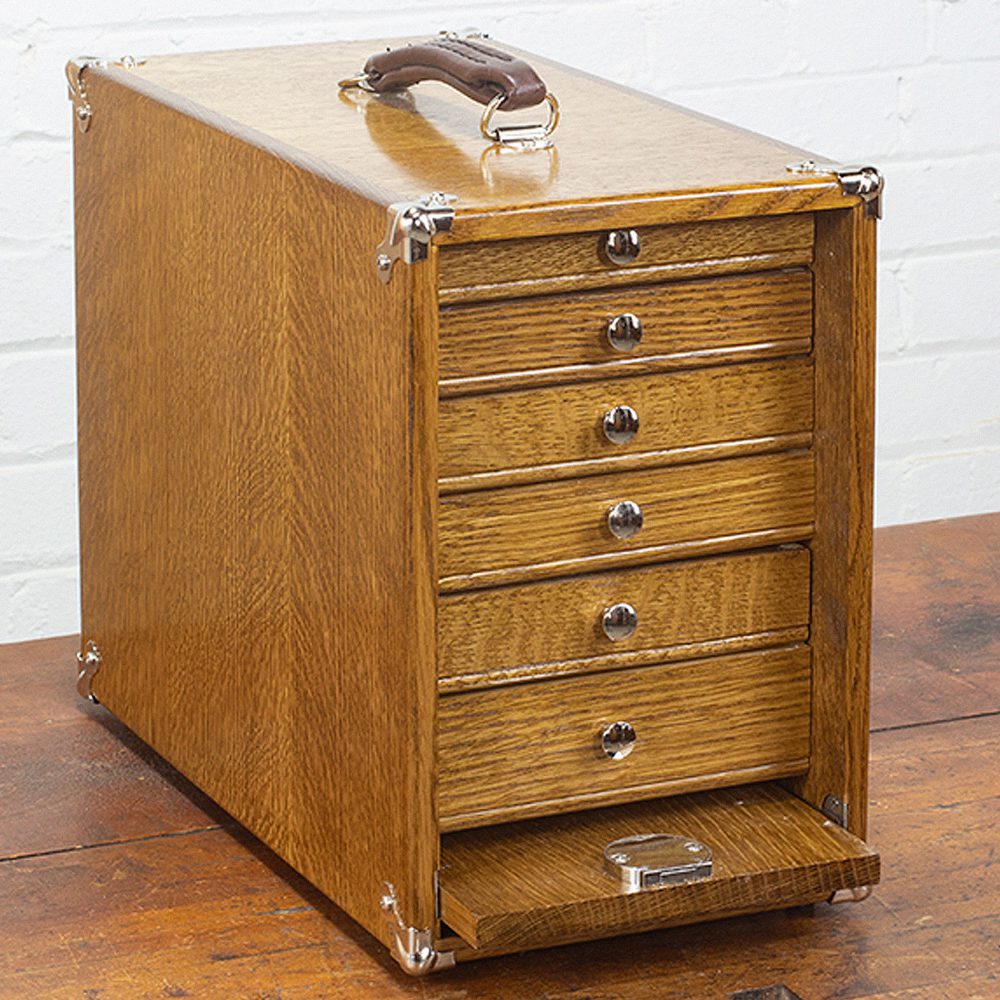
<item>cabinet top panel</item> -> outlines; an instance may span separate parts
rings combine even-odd
[[[679,201],[701,206],[687,210],[687,217],[780,212],[833,206],[846,201],[832,175],[792,173],[786,167],[809,153],[489,39],[486,44],[523,56],[536,70],[561,103],[561,118],[549,149],[517,150],[490,144],[478,131],[482,107],[440,82],[424,82],[391,95],[374,95],[358,89],[338,90],[337,81],[358,72],[372,53],[422,39],[370,40],[150,57],[133,69],[93,69],[226,130],[305,163],[386,204],[437,190],[455,194],[457,215],[542,212],[575,205],[578,226],[590,214],[602,224],[611,205]],[[510,115],[520,121],[534,121],[547,113],[544,105]]]

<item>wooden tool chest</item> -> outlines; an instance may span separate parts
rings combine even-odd
[[[866,828],[875,235],[882,181],[874,170],[815,164],[806,153],[535,57],[555,128],[491,129],[492,100],[480,135],[469,98],[434,82],[376,93],[357,72],[370,54],[406,43],[373,41],[69,64],[75,118],[80,484],[83,628],[80,685],[389,947],[406,971],[419,974],[472,958],[848,896],[859,897],[879,878],[879,857],[863,843]],[[441,38],[445,58],[479,58],[480,39]]]

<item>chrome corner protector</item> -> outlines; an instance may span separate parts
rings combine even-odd
[[[828,903],[833,904],[837,904],[853,902],[861,902],[869,898],[873,891],[873,886],[868,885],[835,890],[828,899]]]
[[[83,651],[77,653],[77,660],[79,667],[77,683],[77,693],[84,699],[94,704],[99,704],[99,700],[93,692],[92,683],[94,677],[100,668],[102,660],[101,652],[95,642],[88,640]]]
[[[846,828],[848,824],[848,820],[849,810],[848,803],[839,796],[835,794],[827,794],[822,801],[820,808],[821,813],[839,826]]]
[[[442,192],[432,192],[415,201],[393,203],[387,207],[387,228],[385,237],[376,249],[375,258],[377,273],[384,284],[389,282],[394,264],[398,259],[409,265],[427,258],[431,241],[435,233],[451,231],[456,210],[451,205],[457,200],[455,195]]]
[[[89,101],[84,80],[85,71],[92,67],[105,68],[111,66],[127,69],[132,69],[144,64],[145,60],[129,55],[125,55],[116,60],[93,56],[80,56],[68,61],[65,68],[69,90],[69,98],[73,105],[77,124],[80,132],[87,132],[91,126],[93,118],[93,109]]]
[[[788,164],[786,170],[796,173],[830,173],[836,176],[845,195],[857,195],[864,205],[867,217],[877,219],[882,219],[882,196],[885,184],[883,175],[876,167],[867,165],[853,165],[847,166],[826,162],[817,162],[809,159]]]
[[[388,882],[383,884],[380,906],[390,933],[392,942],[390,949],[394,958],[404,972],[416,978],[451,968],[456,964],[454,952],[435,950],[431,929],[418,929],[406,924],[400,913],[397,894],[394,885]]]

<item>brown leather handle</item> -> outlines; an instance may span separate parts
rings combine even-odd
[[[506,95],[499,107],[506,112],[538,105],[546,99],[548,89],[529,64],[514,56],[483,44],[475,39],[442,36],[420,44],[411,44],[372,55],[364,65],[365,87],[378,92],[397,90],[425,80],[436,80],[447,84],[485,106],[500,94]]]

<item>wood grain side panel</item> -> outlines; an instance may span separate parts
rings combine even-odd
[[[812,641],[816,666],[814,679],[813,761],[809,776],[791,786],[809,802],[819,806],[827,794],[837,795],[848,805],[848,829],[864,838],[867,824],[868,733],[870,705],[870,663],[874,434],[875,270],[876,223],[859,208],[817,215],[816,293],[816,465],[817,487],[816,532],[813,542],[813,588]]]
[[[818,901],[839,888],[873,884],[879,879],[879,857],[857,838],[825,821],[818,812],[773,784],[714,791],[445,835],[442,847],[442,917],[471,944],[486,947],[537,946],[645,930],[720,916]],[[708,880],[625,895],[603,868],[603,850],[608,843],[620,837],[653,831],[673,832],[698,839],[713,849],[713,876]]]
[[[382,209],[266,151],[135,93],[114,79],[95,73],[87,86],[100,109],[100,125],[76,137],[82,586],[84,633],[98,642],[105,659],[94,688],[104,705],[372,932],[384,936],[377,895],[383,878],[397,882],[408,919],[429,926],[434,918],[433,885],[437,843],[432,788],[434,709],[433,422],[434,302],[409,282],[433,280],[433,270],[404,270],[388,288],[378,281],[365,248],[382,238]],[[369,431],[360,441],[343,436],[339,414],[364,407]],[[378,745],[343,739],[345,729],[360,723],[383,731]],[[380,342],[378,353],[356,341],[362,331]],[[357,529],[358,510],[379,511]]]
[[[440,475],[444,478],[473,477],[492,472],[541,468],[541,477],[554,466],[564,475],[586,473],[589,463],[599,462],[625,467],[655,462],[655,456],[710,445],[764,440],[811,433],[813,420],[813,376],[811,360],[797,360],[717,367],[667,374],[651,375],[442,400],[439,409]],[[614,407],[628,405],[637,412],[640,429],[630,442],[612,443],[603,431],[603,416]]]
[[[809,535],[813,518],[813,460],[809,452],[793,452],[591,477],[579,480],[442,496],[439,509],[440,565],[444,590],[502,581],[509,572],[525,567],[537,575],[553,575],[572,567],[623,565],[642,557],[650,561],[670,546],[781,529],[797,529],[801,538]],[[630,539],[616,539],[609,531],[606,518],[610,507],[625,499],[639,503],[645,517],[642,529]],[[750,539],[731,547],[748,547]]]
[[[798,628],[803,639],[809,619],[809,553],[804,547],[785,550],[705,559],[441,596],[438,615],[438,670],[440,681],[466,685],[496,683],[552,672],[583,671],[653,662],[672,648],[683,647],[689,658],[697,655],[692,646],[744,637],[766,643],[768,634]],[[633,605],[640,621],[632,636],[612,642],[600,627],[604,609],[622,600]]]
[[[517,815],[517,807],[546,802],[550,812],[586,807],[590,795],[607,801],[649,798],[668,782],[712,774],[716,786],[736,783],[727,773],[771,765],[799,768],[809,752],[810,655],[807,647],[801,645],[773,650],[442,696],[439,711],[439,808],[443,823],[472,825],[488,815],[491,822]],[[610,760],[600,748],[600,734],[606,726],[620,719],[631,723],[639,736],[634,751],[622,760]]]
[[[805,269],[670,282],[652,286],[526,298],[513,298],[500,302],[441,307],[440,374],[443,392],[502,386],[525,374],[551,371],[552,375],[606,377],[631,371],[635,373],[725,359],[740,348],[751,356],[790,342],[809,344],[812,333],[812,277]],[[615,350],[607,340],[607,322],[624,311],[636,314],[644,325],[641,343],[627,354]]]
[[[535,279],[553,276],[626,271],[630,268],[698,260],[716,260],[813,246],[812,215],[800,214],[679,224],[674,226],[637,227],[642,249],[633,262],[620,267],[603,258],[601,251],[607,228],[591,232],[443,246],[440,263],[440,282],[443,289],[508,281],[530,277]]]

